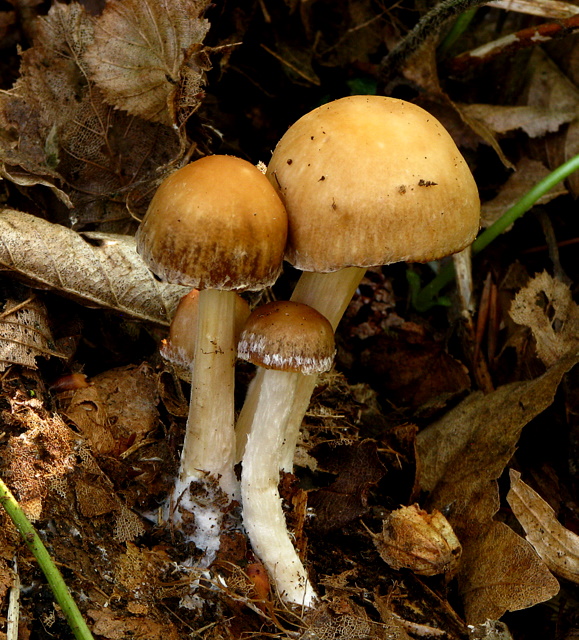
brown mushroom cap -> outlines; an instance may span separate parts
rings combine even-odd
[[[249,361],[263,368],[308,374],[323,372],[331,368],[335,352],[334,335],[331,325],[323,315],[307,305],[289,301],[274,301],[266,304],[254,310],[248,319],[238,345],[238,357]]]
[[[160,186],[154,196],[137,234],[137,248],[147,264],[162,280],[202,289],[255,290],[273,284],[280,272],[287,233],[287,215],[277,194],[263,174],[247,161],[231,156],[215,156],[203,157],[171,174]]]
[[[479,228],[480,204],[476,185],[468,167],[449,134],[435,118],[418,106],[401,100],[379,96],[350,96],[324,105],[307,114],[290,127],[277,145],[266,173],[280,194],[288,212],[289,232],[286,259],[303,271],[331,272],[349,266],[365,267],[401,261],[430,261],[461,250],[472,242]]]

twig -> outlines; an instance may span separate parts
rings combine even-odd
[[[9,601],[6,623],[6,640],[17,640],[18,636],[20,605],[20,581],[18,569],[17,559],[15,555],[14,560],[14,579],[13,584],[10,590]]]
[[[469,9],[485,4],[488,0],[443,0],[421,18],[415,26],[382,60],[379,67],[379,76],[382,83],[387,84],[392,78],[395,73],[411,55],[415,53],[426,40],[430,36],[437,32],[447,20]]]
[[[0,503],[6,511],[36,559],[46,578],[57,602],[61,608],[73,633],[78,640],[94,640],[88,627],[69,591],[60,572],[54,563],[38,534],[22,510],[20,506],[4,482],[0,478]]]
[[[497,56],[515,52],[553,39],[565,37],[579,30],[579,14],[569,18],[546,23],[521,30],[503,37],[472,50],[461,54],[447,62],[447,68],[453,73],[461,73],[475,68],[496,58]]]

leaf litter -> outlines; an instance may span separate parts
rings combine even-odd
[[[6,15],[6,21],[32,36],[23,46],[19,80],[0,95],[0,167],[7,206],[0,215],[1,261],[7,291],[5,309],[24,300],[36,319],[14,315],[18,332],[31,322],[39,333],[17,357],[6,355],[2,378],[2,470],[66,569],[95,633],[105,636],[240,638],[249,635],[306,638],[510,637],[495,619],[552,597],[560,587],[548,569],[562,576],[574,560],[574,537],[519,480],[509,495],[516,515],[514,492],[526,506],[528,543],[511,517],[499,509],[506,468],[517,463],[527,432],[543,430],[561,395],[567,394],[577,351],[574,289],[543,272],[551,266],[546,258],[533,262],[516,244],[541,252],[517,225],[503,255],[481,259],[480,270],[492,274],[496,297],[492,319],[477,353],[488,355],[489,386],[480,385],[463,330],[451,315],[417,316],[405,303],[405,279],[395,270],[372,269],[340,330],[339,370],[321,380],[305,422],[296,477],[283,478],[287,515],[317,583],[326,591],[324,606],[311,618],[284,610],[269,587],[258,586],[253,559],[242,531],[227,532],[218,563],[204,576],[182,565],[192,552],[163,523],[159,510],[175,473],[186,413],[183,390],[150,347],[123,359],[126,342],[95,331],[81,314],[66,319],[72,325],[83,317],[77,346],[96,340],[96,350],[115,352],[119,366],[90,361],[79,351],[54,349],[51,336],[70,309],[55,293],[83,306],[104,308],[139,321],[165,326],[184,290],[160,285],[138,260],[130,237],[156,185],[168,171],[191,158],[217,150],[265,159],[275,142],[270,126],[279,132],[320,99],[312,96],[338,68],[355,87],[377,87],[380,71],[375,62],[385,41],[394,45],[415,20],[396,6],[377,13],[371,1],[351,3],[345,20],[340,8],[320,12],[321,3],[287,3],[282,13],[273,3],[256,2],[224,19],[204,2],[158,3],[108,0],[99,16],[77,5],[54,3],[45,16]],[[466,77],[449,83],[433,37],[398,77],[399,87],[436,112],[459,142],[480,179],[487,208],[497,216],[549,170],[574,153],[578,82],[566,54],[537,45],[527,61],[510,59],[500,70],[519,92],[516,99],[501,92],[494,75],[483,69],[481,91]],[[417,513],[444,514],[464,551],[457,565],[437,578],[390,567],[380,556],[375,537],[417,501]],[[462,51],[527,26],[511,2],[512,11],[486,10],[487,19],[473,23]],[[573,241],[571,225],[554,208],[576,191],[574,177],[540,202],[554,217],[555,233]],[[17,538],[3,517],[0,529],[0,590],[8,587]],[[47,393],[43,380],[77,373],[89,368],[88,382],[73,390]],[[225,54],[215,74],[204,40],[226,46],[248,35],[238,52]],[[27,557],[18,562],[25,585],[43,584]],[[555,546],[533,550],[534,531],[547,526]],[[67,636],[58,613],[43,611],[53,636]],[[538,17],[546,19],[570,6],[545,2]],[[224,100],[219,92],[234,75],[241,84]],[[0,323],[0,346],[20,342]],[[414,541],[404,547],[408,557],[417,559],[421,546]],[[264,95],[282,97],[274,117]],[[15,283],[15,277],[44,292],[35,295]],[[241,390],[252,373],[241,367],[238,376]],[[316,496],[332,497],[328,507],[316,509]],[[23,626],[38,633],[38,623],[29,616]],[[504,167],[518,167],[511,182]],[[260,43],[247,56],[247,42]],[[150,329],[149,340],[163,335]]]

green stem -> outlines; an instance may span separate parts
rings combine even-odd
[[[472,8],[459,15],[451,28],[439,46],[437,51],[440,56],[446,55],[447,53],[468,28],[473,20],[477,12],[477,8]]]
[[[93,637],[68,589],[60,572],[54,563],[42,541],[11,492],[0,478],[0,502],[13,522],[44,573],[56,600],[66,617],[67,621],[77,640],[93,640]]]
[[[579,169],[579,154],[578,154],[560,166],[538,183],[526,194],[478,237],[472,245],[472,252],[474,256],[485,248],[519,218],[525,213],[544,195],[556,185],[575,171]],[[414,298],[414,306],[419,311],[424,311],[433,306],[439,292],[454,279],[454,268],[453,263],[449,261],[439,272],[436,277],[421,290]]]

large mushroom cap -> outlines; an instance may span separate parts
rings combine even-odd
[[[435,118],[418,106],[401,100],[379,96],[350,96],[324,105],[307,114],[292,125],[277,145],[269,165],[267,175],[280,194],[288,212],[289,232],[286,259],[303,271],[331,272],[349,266],[365,267],[401,261],[430,261],[461,250],[472,242],[479,228],[480,206],[476,184],[466,163],[449,134]]]
[[[273,284],[280,272],[287,233],[287,217],[282,203],[266,177],[255,167],[246,161],[236,157],[215,155],[202,158],[172,173],[159,187],[137,233],[137,248],[152,271],[163,280],[202,289],[255,290]]]
[[[264,368],[309,374],[330,370],[335,352],[334,334],[330,323],[323,315],[307,305],[289,301],[274,301],[259,307],[251,313],[242,332],[238,346],[238,356]]]

